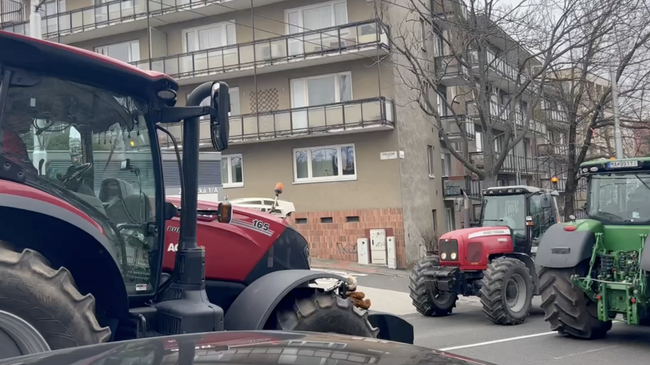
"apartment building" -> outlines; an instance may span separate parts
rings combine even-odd
[[[525,133],[524,137],[512,150],[508,151],[497,177],[497,185],[541,185],[541,179],[549,173],[540,167],[537,140],[548,133],[545,120],[535,111],[530,119],[526,117],[529,108],[539,110],[541,105],[533,106],[533,98],[541,91],[535,83],[524,89],[520,98],[511,100],[522,87],[522,77],[519,73],[520,66],[524,66],[524,73],[532,74],[537,63],[530,61],[531,53],[495,26],[481,35],[487,39],[481,58],[476,50],[466,50],[462,48],[463,38],[476,35],[464,33],[457,24],[467,17],[467,10],[462,1],[454,0],[435,0],[433,8],[436,25],[433,50],[436,68],[440,81],[437,106],[451,146],[442,143],[444,191],[446,206],[447,229],[462,226],[459,221],[464,219],[465,213],[454,213],[454,202],[463,189],[470,197],[479,198],[484,184],[450,153],[450,148],[462,153],[466,147],[470,162],[480,169],[485,167],[483,152],[486,144],[491,143],[497,156],[502,154],[507,142],[504,138],[506,131],[511,131],[516,136]],[[482,78],[487,87],[485,98],[489,105],[489,115],[492,140],[488,140],[486,131],[480,122],[479,110],[476,106],[475,93],[482,92],[478,77]],[[476,199],[469,218],[476,222],[480,216],[480,200]],[[452,108],[446,107],[440,95],[446,95],[446,99],[453,102]],[[461,64],[458,60],[460,51],[467,53],[463,57],[469,66]],[[460,44],[453,54],[450,44]],[[479,65],[479,59],[487,60],[484,65]],[[479,66],[486,71],[481,73]],[[461,121],[460,128],[456,121]]]
[[[283,198],[296,205],[295,225],[311,243],[311,254],[316,257],[357,261],[357,238],[371,238],[371,247],[380,249],[386,237],[395,237],[398,267],[405,267],[420,258],[424,238],[430,230],[440,234],[446,229],[443,196],[441,147],[437,132],[419,109],[408,106],[413,95],[397,75],[389,33],[411,16],[405,7],[391,7],[377,16],[377,2],[369,0],[149,0],[108,1],[104,0],[50,0],[40,8],[42,38],[92,50],[143,68],[165,72],[180,81],[179,103],[183,104],[188,93],[197,85],[206,81],[223,80],[231,86],[230,148],[223,152],[221,166],[223,192],[229,199],[271,196],[276,182],[285,183]],[[23,0],[20,16],[2,24],[3,30],[29,35],[30,2]],[[206,123],[201,137],[206,151],[210,150],[209,135]],[[371,263],[386,263],[386,256],[372,254]],[[171,126],[170,130],[180,137],[181,126]],[[170,142],[161,134],[161,142],[165,148]]]

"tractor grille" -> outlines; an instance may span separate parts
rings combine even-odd
[[[467,262],[472,263],[478,263],[481,261],[482,255],[482,243],[476,242],[472,242],[467,244],[466,251],[466,258]]]
[[[445,261],[457,261],[458,259],[457,254],[458,256],[458,241],[455,239],[448,239],[450,240],[445,239],[439,241],[439,250],[440,260]],[[452,253],[455,256],[452,259]]]

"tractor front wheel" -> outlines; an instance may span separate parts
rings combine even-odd
[[[456,305],[457,297],[456,293],[439,291],[435,286],[436,277],[434,275],[435,267],[440,266],[438,255],[427,257],[421,261],[414,267],[409,279],[409,290],[412,303],[418,312],[423,315],[435,317],[444,316],[451,314],[452,310]]]
[[[481,280],[480,298],[486,317],[494,323],[504,325],[515,325],[523,323],[528,315],[532,302],[532,298],[534,289],[531,275],[529,270],[522,261],[514,258],[504,257],[500,257],[491,261]]]
[[[579,273],[577,268],[565,269],[553,269],[543,268],[540,273],[540,290],[542,298],[541,306],[545,313],[545,321],[549,322],[552,330],[571,337],[586,339],[593,339],[604,338],[613,325],[611,321],[599,321],[597,314],[597,304],[591,301],[582,290],[572,282],[571,276]]]
[[[44,345],[38,342],[44,340],[51,350],[101,343],[109,340],[111,333],[110,328],[101,328],[94,314],[95,298],[91,295],[82,295],[76,288],[70,272],[64,268],[53,270],[46,259],[36,251],[26,248],[21,254],[0,245],[0,311],[3,315],[0,319],[0,358],[15,356],[17,351],[21,355],[40,352]]]
[[[344,298],[336,293],[306,290],[308,291],[296,291],[283,300],[275,311],[275,324],[271,323],[270,329],[293,331],[304,331],[326,333],[331,333],[376,338],[379,330],[371,325],[368,319],[368,312],[356,307],[350,298]]]

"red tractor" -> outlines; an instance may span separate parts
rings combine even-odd
[[[139,69],[119,61],[85,50],[0,31],[0,51],[0,70],[0,265],[0,358],[111,341],[162,335],[242,329],[285,329],[308,330],[317,327],[326,332],[391,337],[392,324],[399,323],[402,338],[413,340],[413,328],[395,316],[369,313],[355,307],[348,294],[352,281],[337,275],[309,270],[307,244],[303,237],[266,213],[233,209],[229,204],[215,204],[197,209],[200,123],[208,123],[213,147],[218,151],[228,148],[229,126],[229,91],[226,83],[206,82],[191,91],[185,107],[175,106],[179,84],[168,75]],[[224,292],[229,286],[241,292],[226,310],[207,299],[205,273],[206,251],[197,245],[197,236],[220,248],[217,263],[244,262],[238,254],[258,263],[268,274],[255,274],[256,264],[243,281],[243,267],[226,266],[235,273],[220,271]],[[174,144],[182,191],[180,209],[166,201],[159,133],[167,134]],[[162,276],[167,222],[178,219],[178,243],[173,271],[166,277]],[[44,151],[37,147],[29,156],[26,140],[42,147],[42,138],[68,134],[70,151]],[[177,140],[162,126],[183,121],[182,164]],[[50,166],[65,154],[71,163],[64,174],[50,174]],[[308,286],[319,278],[337,278],[339,285],[326,290]],[[130,176],[138,184],[130,185],[114,176]],[[312,298],[313,305],[308,308],[302,298]],[[298,308],[285,303],[292,301],[303,305]],[[201,122],[199,117],[209,115],[209,121]],[[207,97],[211,105],[200,106]],[[296,267],[304,270],[276,270]],[[235,228],[245,225],[256,230]]]
[[[560,221],[556,198],[558,192],[529,186],[507,186],[484,189],[480,226],[452,231],[440,236],[436,253],[428,256],[416,265],[410,277],[409,289],[412,302],[418,312],[426,316],[446,316],[452,312],[459,295],[468,296],[479,296],[487,318],[496,324],[513,325],[523,323],[528,315],[532,298],[539,290],[539,281],[533,259],[540,237],[553,224]]]

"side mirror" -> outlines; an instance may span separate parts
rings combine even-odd
[[[551,207],[551,201],[548,196],[544,196],[542,199],[541,204],[542,209],[550,209]]]
[[[212,87],[211,96],[211,104],[212,112],[210,115],[210,129],[212,145],[218,151],[222,151],[228,149],[229,131],[229,117],[230,107],[229,86],[223,82],[215,82]]]
[[[122,171],[127,170],[131,170],[132,167],[130,159],[126,158],[128,159],[126,159],[122,161],[121,162],[120,168]]]
[[[169,202],[165,202],[163,212],[164,210],[164,216],[165,220],[170,220],[176,216],[177,216],[179,210],[178,209],[175,205]]]
[[[283,184],[279,182],[275,185],[274,191],[276,196],[277,196],[283,193]]]

